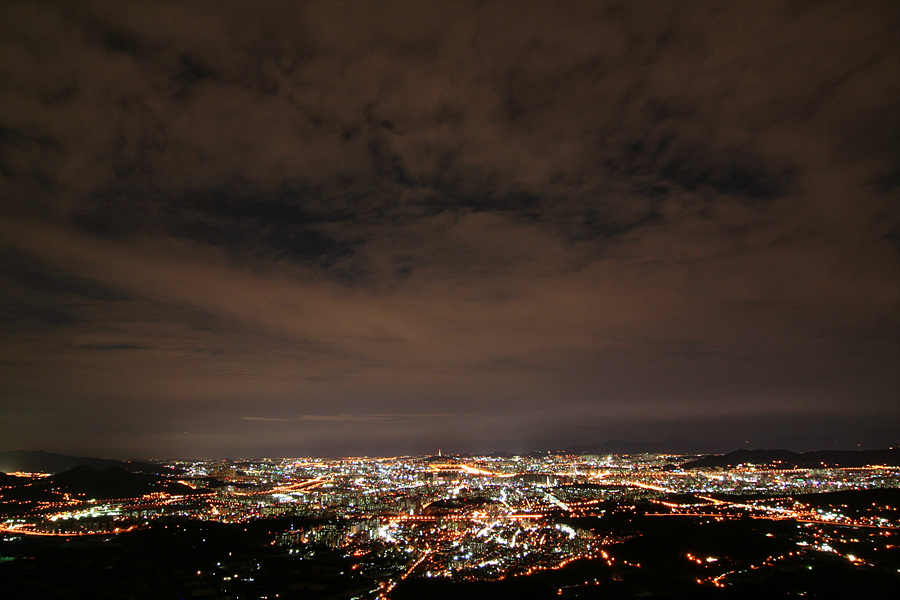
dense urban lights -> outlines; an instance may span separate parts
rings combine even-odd
[[[156,525],[179,528],[186,522],[204,521],[235,525],[277,518],[305,519],[274,533],[270,543],[300,561],[323,551],[336,552],[350,560],[350,572],[372,585],[360,598],[388,598],[398,584],[411,578],[442,578],[454,581],[499,580],[562,568],[577,560],[602,561],[611,569],[641,569],[641,564],[617,557],[617,545],[641,535],[640,531],[605,531],[592,525],[613,514],[710,522],[749,519],[797,524],[787,537],[795,550],[767,558],[759,564],[743,564],[730,557],[685,555],[698,568],[696,584],[725,588],[733,577],[761,568],[786,564],[806,553],[831,553],[859,566],[869,562],[844,548],[858,546],[860,537],[867,537],[873,545],[891,547],[900,523],[899,507],[873,505],[862,511],[834,503],[823,506],[813,500],[825,493],[900,487],[900,468],[880,466],[857,468],[783,469],[767,465],[744,465],[729,469],[681,469],[682,456],[645,454],[628,456],[487,456],[468,458],[420,457],[169,462],[192,492],[178,495],[161,492],[103,501],[66,495],[56,502],[22,503],[17,512],[15,500],[4,502],[8,516],[1,526],[4,536],[110,536]],[[252,572],[236,573],[224,567],[214,575],[223,589],[254,579]]]

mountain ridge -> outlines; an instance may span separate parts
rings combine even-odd
[[[875,465],[900,466],[900,449],[889,448],[880,450],[822,450],[799,453],[782,449],[756,449],[750,450],[742,449],[720,455],[711,455],[684,463],[680,466],[685,469],[724,467],[734,467],[742,464],[775,465],[781,468],[817,468],[832,467],[849,468]]]
[[[39,450],[26,451],[22,450],[0,452],[0,472],[7,473],[17,472],[38,473],[59,473],[84,465],[100,470],[112,467],[119,467],[129,472],[148,473],[162,475],[171,475],[177,473],[173,469],[135,460],[126,461],[114,459],[107,459],[52,453]]]

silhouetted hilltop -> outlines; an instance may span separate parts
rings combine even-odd
[[[869,450],[857,451],[816,451],[801,453],[781,449],[771,450],[756,449],[754,450],[739,450],[723,455],[712,455],[680,465],[685,469],[719,467],[734,467],[741,464],[748,465],[771,465],[783,468],[851,467],[862,467],[872,465],[900,466],[900,449]]]
[[[113,467],[100,471],[85,465],[81,465],[70,470],[37,480],[20,478],[23,483],[15,487],[5,489],[2,493],[2,500],[31,501],[53,501],[66,494],[74,498],[106,500],[137,497],[156,492],[163,492],[175,495],[184,495],[196,493],[194,489],[183,484],[154,475],[130,472],[118,467]]]
[[[99,470],[116,467],[135,472],[164,474],[175,474],[174,470],[168,468],[138,461],[126,461],[85,457],[50,453],[42,451],[8,451],[0,453],[0,472],[58,473],[83,465],[89,466]]]

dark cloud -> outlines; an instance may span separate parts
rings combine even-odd
[[[853,439],[885,443],[883,423],[898,423],[900,345],[897,176],[900,141],[899,8],[889,3],[532,3],[268,3],[261,7],[214,3],[35,3],[4,4],[0,18],[0,249],[3,253],[2,292],[3,438],[9,446],[86,451],[89,437],[108,440],[105,453],[328,453],[414,450],[560,446],[619,437],[666,439],[672,427],[725,444],[732,438],[861,443],[833,433],[854,414]]]

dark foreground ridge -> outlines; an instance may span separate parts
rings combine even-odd
[[[685,469],[721,467],[736,467],[740,465],[766,465],[784,468],[821,468],[825,467],[856,468],[874,465],[900,466],[900,449],[867,450],[861,451],[815,451],[803,453],[797,453],[787,450],[739,450],[723,455],[711,455],[680,465]]]

